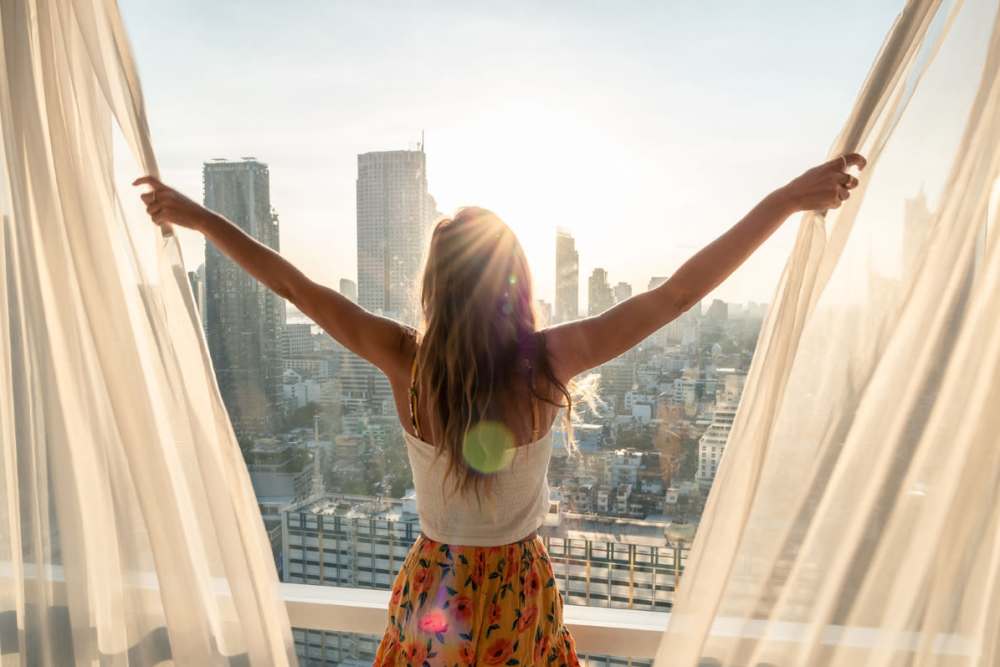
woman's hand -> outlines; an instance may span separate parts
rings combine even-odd
[[[144,176],[132,182],[134,186],[147,185],[151,186],[151,191],[140,195],[152,220],[156,225],[174,224],[201,232],[204,224],[214,216],[212,212],[170,187],[165,185],[157,179],[151,176]]]
[[[846,172],[852,165],[864,170],[867,162],[861,154],[850,153],[808,170],[775,193],[789,206],[792,212],[835,209],[840,207],[850,196],[850,191],[858,185],[858,179]]]

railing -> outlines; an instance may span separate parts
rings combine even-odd
[[[381,635],[385,629],[389,591],[282,583],[281,589],[293,627],[322,631],[353,633],[367,635]],[[653,657],[669,617],[669,613],[566,605],[564,609],[564,620],[572,633],[579,653],[611,655],[647,659]]]
[[[380,636],[385,628],[389,591],[282,583],[282,592],[293,627],[326,632],[340,632]],[[579,654],[612,656],[632,660],[648,660],[654,657],[671,614],[663,612],[565,605],[564,620],[574,637]],[[927,637],[918,632],[886,628],[828,625],[821,629],[820,643],[837,647],[841,656],[852,659],[851,664],[864,664],[875,651],[886,652],[909,658],[930,640],[930,654],[941,658],[944,664],[973,665],[979,647],[972,637],[940,633]],[[752,620],[743,618],[719,617],[712,626],[709,632],[716,642],[735,641],[801,642],[814,640],[815,626],[808,623]]]

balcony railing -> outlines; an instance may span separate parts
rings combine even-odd
[[[389,591],[282,583],[282,592],[293,627],[326,632],[340,632],[380,636],[385,628]],[[566,605],[563,618],[573,634],[579,654],[614,656],[627,659],[648,660],[654,657],[671,614],[664,612]],[[856,657],[857,664],[863,664],[875,650],[911,655],[928,639],[917,632],[883,628],[828,625],[820,635],[820,643],[838,646],[841,655]],[[709,633],[716,640],[765,640],[769,642],[797,642],[811,640],[815,627],[807,623],[773,622],[739,618],[718,618]],[[967,636],[938,633],[931,638],[932,654],[947,659],[958,659],[944,664],[970,664],[976,657],[977,643]]]
[[[282,583],[281,589],[293,627],[328,632],[342,632],[366,635],[380,635],[385,631],[390,591]],[[648,659],[654,656],[669,617],[669,613],[648,611],[565,605],[564,620],[574,637],[578,652],[582,654],[598,654]]]

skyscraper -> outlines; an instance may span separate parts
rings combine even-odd
[[[592,316],[600,314],[614,305],[614,296],[611,288],[608,282],[606,270],[598,267],[594,269],[589,279],[588,286],[588,315]]]
[[[427,191],[426,156],[422,149],[415,151],[402,150],[364,153],[358,156],[357,197],[357,251],[358,263],[357,302],[365,308],[412,325],[418,320],[419,279],[427,230],[437,212],[434,200]],[[343,404],[351,407],[356,418],[344,427],[344,432],[353,436],[367,417],[395,417],[395,407],[388,381],[382,373],[355,354],[344,356],[340,378]]]
[[[358,293],[357,284],[352,280],[344,278],[341,278],[339,284],[339,290],[342,295],[352,302],[357,302],[358,298]]]
[[[358,303],[367,309],[414,324],[417,316],[418,283],[427,229],[436,212],[433,199],[427,192],[426,157],[422,149],[417,151],[389,151],[364,153],[358,156],[357,203]]]
[[[579,257],[575,247],[575,240],[567,231],[557,230],[556,239],[556,279],[555,302],[555,322],[560,323],[575,320],[578,316],[579,284]]]
[[[272,428],[281,399],[281,376],[280,341],[285,321],[283,300],[258,282],[208,242],[206,246],[205,279],[205,325],[207,339],[220,390],[234,428],[239,437],[268,432]],[[268,166],[253,157],[239,160],[215,160],[204,163],[204,206],[223,215],[251,236],[275,250],[279,249],[279,224],[270,204]]]
[[[617,304],[626,300],[632,296],[632,286],[626,282],[622,281],[617,283],[613,290],[614,292],[614,302]]]

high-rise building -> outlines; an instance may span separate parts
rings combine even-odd
[[[358,296],[357,284],[353,281],[345,278],[340,278],[339,289],[340,293],[352,302],[357,302]]]
[[[358,262],[357,301],[362,307],[412,325],[417,323],[419,311],[419,278],[427,233],[433,219],[439,215],[434,199],[427,191],[426,156],[422,148],[415,151],[404,150],[363,153],[358,156],[357,197],[357,254]],[[356,355],[349,353],[344,356],[341,371],[342,403],[350,408],[357,419],[345,424],[345,434],[358,435],[367,416],[394,416],[395,408],[388,380],[373,366]],[[345,293],[353,288],[342,281],[341,290]]]
[[[433,199],[427,192],[426,157],[422,149],[415,151],[402,150],[364,153],[358,156],[357,197],[357,226],[358,302],[364,308],[412,324],[417,323],[418,279],[423,257],[425,237],[433,215],[437,214]]]
[[[617,283],[613,289],[614,293],[614,300],[615,304],[623,302],[632,296],[632,287],[629,283],[621,281]]]
[[[287,323],[284,329],[282,352],[284,356],[299,356],[313,353],[315,349],[311,323],[304,322],[302,323]]]
[[[280,342],[285,321],[285,305],[283,300],[260,283],[208,242],[206,246],[205,279],[205,327],[210,352],[222,396],[234,428],[239,437],[268,432],[272,427],[280,405],[282,392]],[[254,158],[244,158],[240,160],[215,160],[204,163],[204,206],[223,215],[251,236],[275,250],[279,249],[279,222],[270,205],[268,166]]]
[[[553,311],[552,304],[544,300],[540,299],[536,301],[536,306],[537,320],[536,325],[540,328],[546,327],[553,324]]]
[[[555,302],[555,324],[574,320],[578,318],[579,296],[579,257],[575,245],[575,239],[566,231],[558,230],[556,236],[556,279]]]
[[[595,268],[590,276],[588,284],[588,315],[592,316],[600,314],[614,305],[614,294],[608,282],[606,269],[601,268]]]
[[[732,396],[727,394],[724,401],[717,403],[713,420],[699,441],[699,454],[696,478],[699,483],[705,486],[710,486],[717,472],[734,420],[738,404],[732,401]]]

